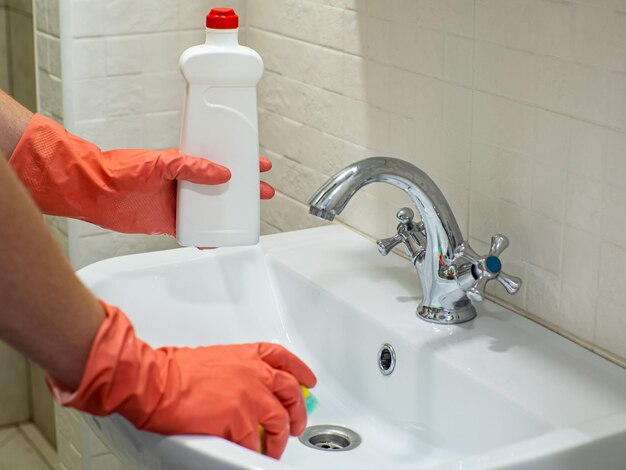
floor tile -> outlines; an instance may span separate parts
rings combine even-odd
[[[8,438],[0,442],[0,470],[50,470],[50,468],[26,440],[20,432],[16,432],[8,435]],[[0,438],[5,429],[0,432]]]

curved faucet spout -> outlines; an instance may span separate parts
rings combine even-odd
[[[372,157],[357,162],[341,170],[328,180],[309,200],[311,214],[331,221],[342,212],[354,194],[365,185],[377,182],[387,183],[396,186],[407,193],[417,208],[423,220],[429,244],[435,249],[437,257],[441,254],[448,261],[452,262],[455,256],[455,250],[463,244],[462,233],[445,197],[430,177],[419,168],[403,160],[389,157]]]
[[[493,235],[490,253],[484,257],[478,256],[464,240],[459,226],[443,194],[429,176],[417,167],[403,160],[387,157],[371,157],[357,162],[336,173],[309,200],[311,214],[329,221],[342,212],[354,194],[367,184],[378,182],[390,184],[403,190],[411,199],[421,215],[422,223],[416,224],[412,222],[413,212],[405,207],[398,212],[399,223],[396,236],[378,242],[379,251],[384,255],[400,242],[404,244],[421,280],[423,299],[417,313],[424,320],[441,324],[454,324],[469,321],[477,315],[470,299],[477,301],[483,300],[486,282],[496,279],[513,295],[521,286],[521,279],[502,273],[499,256],[509,243],[507,238],[499,234]]]

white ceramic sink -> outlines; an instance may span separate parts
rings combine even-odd
[[[311,449],[292,437],[280,462],[214,437],[198,436],[166,437],[136,430],[121,417],[84,418],[118,456],[134,468],[151,469],[433,469],[626,469],[626,371],[559,336],[491,302],[479,304],[477,320],[457,326],[437,326],[418,319],[414,313],[420,297],[420,283],[410,262],[397,256],[380,257],[374,243],[338,225],[326,227],[263,237],[258,246],[204,251],[189,248],[122,257],[97,263],[79,271],[82,279],[98,296],[122,308],[135,324],[139,336],[155,347],[165,345],[191,346],[262,341],[278,341],[303,358],[317,374],[319,382],[313,392],[321,404],[309,419],[309,425],[338,423],[359,433],[363,443],[353,451],[333,452]],[[398,354],[395,371],[386,377],[379,372],[377,357],[381,344],[390,343]]]

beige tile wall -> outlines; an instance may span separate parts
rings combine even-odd
[[[34,42],[32,0],[7,0],[8,14],[8,27],[10,49],[9,54],[11,60],[10,67],[11,94],[21,103],[32,111],[36,111],[36,96]]]
[[[4,3],[0,3],[0,88],[5,91],[10,91],[9,70],[9,47],[8,38],[7,9]]]
[[[499,287],[491,290],[550,327],[618,360],[626,360],[626,295],[626,276],[619,266],[626,257],[626,244],[622,235],[626,226],[626,61],[626,2],[618,0],[573,1],[527,0],[410,0],[391,2],[380,0],[270,0],[249,3],[249,43],[264,56],[267,71],[260,88],[262,145],[276,166],[270,179],[280,192],[274,201],[264,204],[264,224],[268,232],[297,229],[319,223],[307,217],[306,199],[319,184],[345,164],[375,154],[395,155],[411,161],[429,173],[450,201],[464,233],[476,248],[485,252],[491,234],[502,231],[513,242],[504,257],[508,271],[523,276],[525,283],[519,295],[510,298]],[[373,237],[385,237],[394,232],[394,212],[409,200],[394,190],[372,186],[341,215],[343,222]]]
[[[30,1],[7,0],[0,2],[0,87],[12,95],[20,102],[31,109],[35,109],[35,82],[32,7]],[[19,422],[30,419],[32,414],[29,385],[29,367],[27,361],[4,343],[0,343],[0,425]]]

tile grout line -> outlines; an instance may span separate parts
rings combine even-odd
[[[0,439],[0,448],[2,448],[18,431],[18,429],[16,425],[12,424],[11,425],[1,426],[0,428],[0,432],[5,431],[13,430],[13,432],[7,434],[4,438]]]
[[[20,435],[24,438],[27,443],[36,453],[47,466],[52,470],[56,469],[58,466],[58,459],[56,450],[53,447],[43,436],[34,423],[30,422],[19,423],[16,429]]]

